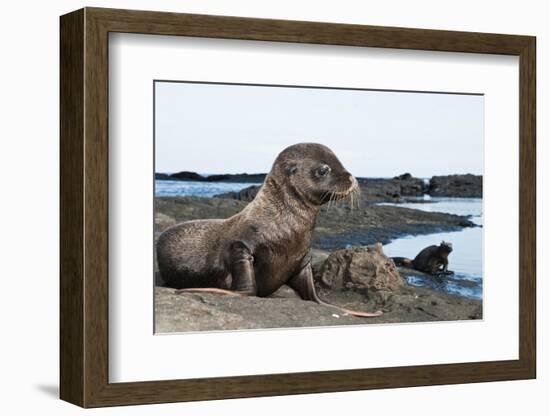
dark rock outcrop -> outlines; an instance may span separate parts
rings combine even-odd
[[[253,185],[236,192],[230,192],[214,195],[215,198],[221,198],[232,199],[249,202],[253,200],[261,187],[257,185]]]
[[[381,202],[385,201],[394,202],[401,198],[401,189],[400,185],[391,179],[365,178],[357,178],[361,189],[361,197],[370,202]]]
[[[171,180],[193,181],[206,181],[205,177],[195,172],[183,171],[181,172],[176,173],[169,175],[169,176]]]
[[[412,175],[409,173],[405,173],[394,177],[393,179],[402,180],[408,180],[412,179]]]
[[[424,195],[428,190],[428,186],[423,179],[413,177],[409,172],[390,179],[384,178],[358,178],[362,193],[368,201],[377,202],[387,201],[392,202],[398,201],[405,197],[415,197]]]
[[[261,173],[257,174],[252,174],[243,173],[239,174],[227,174],[211,175],[206,177],[206,181],[211,182],[227,182],[250,183],[261,183],[265,180],[266,174]]]
[[[428,191],[428,185],[423,179],[419,178],[412,177],[408,172],[393,179],[394,182],[397,182],[400,187],[402,197],[403,196],[420,196],[424,194]]]
[[[431,178],[429,186],[429,194],[433,196],[460,197],[469,197],[482,198],[482,176],[469,174],[465,174],[462,175],[435,176]]]

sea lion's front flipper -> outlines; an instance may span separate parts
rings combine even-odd
[[[336,309],[348,314],[359,317],[374,317],[381,316],[383,313],[379,311],[373,313],[351,310],[331,304],[321,299],[316,292],[311,265],[309,261],[308,264],[296,275],[291,278],[287,283],[290,287],[296,291],[302,299],[307,300],[314,301],[319,304]]]
[[[254,269],[254,258],[251,251],[246,244],[240,241],[233,241],[229,247],[228,260],[232,278],[231,285],[231,289],[241,294],[255,296],[256,294],[256,283]]]

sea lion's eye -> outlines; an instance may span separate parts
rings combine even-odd
[[[328,165],[325,164],[318,168],[317,172],[318,176],[323,177],[327,176],[330,173],[331,169]]]

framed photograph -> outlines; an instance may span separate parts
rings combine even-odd
[[[74,404],[92,407],[536,378],[535,171],[535,37],[92,8],[84,8],[61,17],[61,212],[60,397]]]

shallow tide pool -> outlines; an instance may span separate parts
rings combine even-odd
[[[454,251],[449,255],[449,270],[454,271],[454,275],[441,279],[414,277],[409,277],[408,282],[412,285],[425,286],[451,293],[478,299],[482,299],[483,249],[483,227],[475,227],[453,232],[434,233],[426,235],[408,236],[397,239],[384,246],[384,253],[390,257],[406,257],[412,259],[424,248],[431,245],[439,245],[441,241],[452,242]],[[473,222],[479,225],[483,225],[482,200],[478,198],[432,198],[428,200],[424,199],[419,203],[402,203],[398,204],[388,203],[384,204],[435,212],[442,212],[460,215],[470,215]]]

